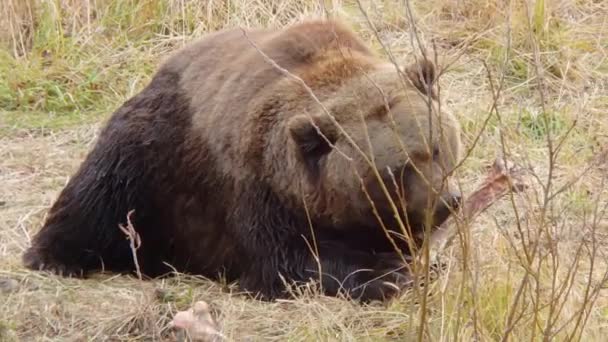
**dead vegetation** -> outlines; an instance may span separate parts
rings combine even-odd
[[[0,7],[0,243],[0,341],[175,340],[178,336],[170,326],[175,314],[204,299],[227,340],[600,340],[606,333],[608,321],[608,296],[606,292],[608,233],[605,153],[608,139],[608,2],[588,0],[525,1],[377,0],[242,0],[208,1],[154,0],[130,1],[106,0],[3,0]],[[411,60],[423,46],[430,55],[436,55],[443,70],[440,78],[442,106],[456,114],[462,125],[465,145],[469,150],[456,176],[467,195],[480,183],[488,164],[498,152],[527,169],[531,176],[528,192],[511,194],[480,216],[474,226],[458,225],[457,241],[444,252],[445,266],[435,281],[423,281],[428,271],[418,270],[421,285],[390,304],[364,307],[343,300],[318,296],[313,288],[294,289],[294,299],[264,304],[239,295],[232,284],[220,284],[181,275],[169,279],[141,282],[136,277],[101,275],[85,280],[67,279],[24,270],[19,258],[43,220],[45,212],[94,141],[99,125],[114,109],[143,86],[164,54],[203,33],[229,26],[281,26],[314,15],[339,17],[353,24],[369,44],[398,62]]]

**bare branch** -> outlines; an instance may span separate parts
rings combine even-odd
[[[137,255],[137,251],[141,245],[141,239],[139,235],[136,231],[131,221],[131,217],[135,210],[130,210],[127,215],[127,225],[119,224],[119,228],[126,236],[129,241],[132,255],[133,261],[135,265],[137,275],[140,280],[142,280],[142,275],[139,264]]]

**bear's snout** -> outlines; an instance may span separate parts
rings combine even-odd
[[[433,222],[435,226],[439,226],[454,212],[460,209],[462,205],[462,194],[454,192],[450,192],[442,197],[442,200],[438,202],[435,209]]]

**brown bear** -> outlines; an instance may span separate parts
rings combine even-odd
[[[453,116],[440,110],[433,90],[434,64],[424,60],[399,69],[374,54],[345,24],[327,20],[312,20],[275,30],[252,30],[232,29],[213,33],[181,49],[164,62],[145,89],[122,105],[110,118],[92,150],[51,207],[46,220],[24,256],[24,264],[31,269],[48,270],[59,274],[82,276],[93,271],[132,272],[135,266],[128,241],[119,227],[133,209],[132,223],[141,238],[141,246],[137,251],[138,263],[145,276],[156,277],[176,271],[237,281],[241,288],[268,300],[286,295],[285,284],[320,280],[322,292],[328,295],[346,294],[366,301],[393,296],[408,278],[401,255],[410,251],[401,236],[441,224],[458,206],[461,196],[445,184],[461,152],[460,129]]]

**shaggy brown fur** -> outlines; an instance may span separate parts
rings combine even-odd
[[[138,256],[143,273],[155,277],[176,270],[214,277],[221,273],[230,280],[238,280],[241,287],[270,299],[285,294],[281,277],[292,283],[321,278],[324,292],[332,296],[342,292],[367,300],[384,298],[396,292],[383,281],[402,283],[408,277],[404,271],[387,272],[402,264],[378,222],[397,232],[396,216],[388,198],[407,206],[398,213],[413,231],[423,229],[428,212],[434,226],[444,221],[459,202],[459,196],[445,190],[444,181],[460,154],[459,126],[450,114],[440,113],[426,86],[435,78],[432,63],[415,63],[397,73],[394,66],[379,59],[346,27],[331,21],[310,21],[279,30],[251,30],[245,37],[239,28],[211,34],[177,52],[159,70],[148,86],[114,113],[95,146],[51,208],[47,220],[23,258],[27,267],[69,274],[85,274],[95,270],[131,271],[134,267],[128,243],[117,226],[125,221],[128,210],[135,209],[134,224],[143,241]],[[253,47],[252,42],[279,65],[304,80],[324,106],[320,106],[300,83],[277,70]],[[318,248],[321,268],[316,263],[309,246]],[[376,165],[379,179],[369,161]],[[323,108],[333,114],[334,122]],[[408,252],[404,242],[399,247]]]

